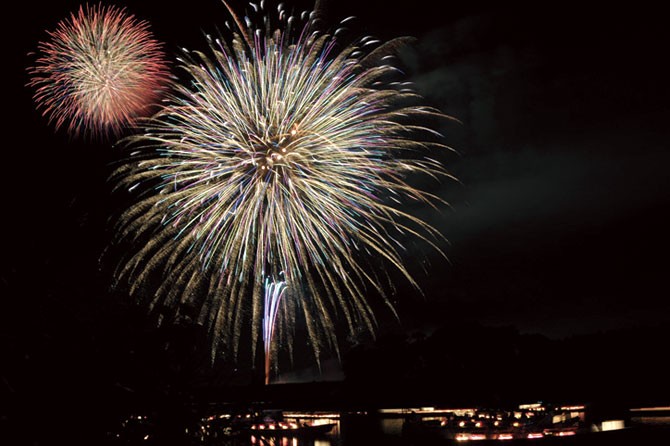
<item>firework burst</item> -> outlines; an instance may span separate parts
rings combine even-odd
[[[145,298],[150,308],[169,318],[187,311],[210,331],[214,352],[236,355],[242,338],[256,348],[263,320],[266,278],[284,276],[283,285],[289,290],[271,321],[303,321],[317,360],[323,347],[337,348],[335,322],[344,320],[349,330],[375,330],[375,317],[366,296],[369,285],[383,295],[385,288],[364,259],[384,260],[414,282],[403,263],[401,237],[418,237],[432,243],[439,234],[426,223],[401,209],[408,202],[436,203],[437,198],[406,183],[406,175],[448,175],[439,162],[417,155],[430,148],[442,147],[434,131],[417,124],[430,116],[445,117],[437,109],[415,105],[417,94],[386,81],[398,72],[385,57],[398,41],[377,47],[369,38],[342,46],[334,35],[319,33],[313,15],[307,14],[303,23],[279,9],[279,27],[271,28],[264,14],[265,28],[255,29],[232,14],[238,27],[229,40],[209,38],[209,53],[187,51],[180,61],[188,82],[176,85],[166,107],[148,123],[146,133],[133,137],[132,154],[112,178],[119,188],[139,194],[136,203],[120,216],[117,235],[137,248],[118,270],[118,283],[129,283],[129,293]],[[288,332],[280,323],[279,337],[285,339]]]
[[[87,5],[60,22],[55,31],[48,32],[50,39],[38,45],[39,55],[34,66],[28,70],[31,77],[29,85],[36,89],[34,99],[38,108],[58,128],[66,125],[70,132],[76,134],[83,130],[92,134],[119,133],[124,126],[132,125],[138,117],[149,115],[160,98],[162,89],[168,78],[166,61],[160,45],[152,36],[147,22],[138,20],[123,9],[100,5],[91,7]]]

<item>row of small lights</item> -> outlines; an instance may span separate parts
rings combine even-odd
[[[261,424],[257,425],[252,425],[252,429],[256,429],[261,430],[267,429],[271,430],[276,429],[275,424],[270,424],[266,426],[265,424]],[[296,423],[281,423],[281,422],[277,424],[281,429],[294,429],[299,427]]]
[[[487,440],[487,436],[484,434],[476,434],[460,433],[456,435],[455,440],[458,441],[483,440]],[[514,439],[514,435],[510,433],[501,433],[496,436],[495,439],[500,440],[510,440]],[[545,434],[539,432],[537,433],[528,433],[525,438],[532,439],[544,438]],[[560,437],[567,436],[571,436],[575,435],[575,431],[561,431],[553,434]]]

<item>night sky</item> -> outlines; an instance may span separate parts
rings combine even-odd
[[[331,24],[355,14],[352,31],[387,39],[408,34],[418,41],[401,56],[404,71],[427,102],[461,121],[441,125],[447,143],[458,152],[438,155],[460,182],[426,183],[426,187],[451,203],[451,208],[412,210],[443,232],[450,242],[443,245],[449,262],[413,242],[408,243],[408,263],[423,291],[423,296],[399,278],[393,299],[399,304],[400,323],[382,314],[382,330],[428,330],[454,320],[468,320],[491,326],[513,326],[523,333],[536,333],[556,338],[614,329],[657,326],[670,323],[670,303],[667,282],[670,190],[668,128],[670,90],[665,15],[635,3],[603,7],[567,2],[536,2],[536,6],[508,3],[495,9],[480,2],[411,1],[402,6],[370,6],[367,1],[333,1],[328,11]],[[0,277],[0,336],[11,360],[20,361],[48,347],[54,339],[75,344],[74,351],[103,351],[110,346],[89,333],[95,329],[112,330],[126,314],[113,303],[122,297],[110,293],[110,268],[103,255],[110,237],[110,219],[118,212],[107,179],[119,150],[102,141],[86,141],[55,130],[33,107],[26,70],[39,40],[80,3],[62,0],[38,6],[21,1],[15,31],[3,39],[5,100],[2,246]],[[171,56],[179,47],[206,48],[203,32],[216,32],[228,15],[216,0],[184,2],[126,0],[130,12],[152,23],[152,30]]]

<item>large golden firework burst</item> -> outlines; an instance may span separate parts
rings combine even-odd
[[[382,260],[414,283],[401,258],[403,237],[419,237],[438,247],[439,232],[402,209],[407,202],[437,203],[439,199],[406,183],[407,175],[449,176],[440,163],[424,155],[432,150],[444,148],[435,131],[421,124],[429,117],[446,117],[436,109],[415,104],[421,99],[414,93],[387,81],[398,73],[386,57],[403,39],[379,45],[368,38],[343,46],[336,36],[318,31],[312,13],[301,23],[280,9],[278,28],[246,26],[233,14],[238,29],[227,39],[209,39],[209,52],[186,51],[180,62],[187,81],[173,85],[175,91],[166,105],[147,125],[146,132],[132,139],[132,155],[113,177],[119,188],[140,192],[138,200],[119,219],[118,236],[136,248],[118,270],[118,283],[129,283],[131,294],[143,296],[151,307],[170,319],[187,311],[211,333],[212,352],[237,355],[242,337],[256,349],[264,314],[264,287],[268,278],[283,276],[287,292],[276,315],[280,341],[289,341],[295,318],[303,319],[317,358],[324,347],[337,348],[336,321],[344,321],[349,329],[375,330],[375,317],[366,297],[370,286],[384,296],[384,287],[365,259]]]

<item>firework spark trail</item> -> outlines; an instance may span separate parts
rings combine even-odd
[[[400,258],[403,247],[395,238],[418,237],[436,247],[437,230],[401,209],[409,200],[433,205],[441,200],[406,183],[406,175],[425,174],[436,177],[449,175],[438,161],[417,155],[429,148],[446,148],[435,140],[434,131],[417,123],[429,117],[446,117],[435,109],[415,105],[417,94],[385,85],[385,79],[398,73],[393,66],[377,63],[392,45],[379,47],[361,59],[363,41],[342,47],[334,36],[318,32],[309,20],[295,38],[288,28],[297,21],[280,9],[280,26],[275,31],[246,28],[234,33],[230,41],[209,38],[209,54],[186,51],[180,62],[189,82],[176,85],[166,107],[148,123],[146,133],[133,138],[131,157],[112,177],[120,189],[140,191],[138,201],[119,217],[118,236],[137,248],[118,270],[118,283],[129,280],[131,294],[141,296],[143,288],[152,288],[145,295],[149,308],[173,317],[188,308],[197,310],[197,321],[207,327],[212,337],[212,353],[219,351],[236,356],[242,338],[256,348],[264,306],[264,278],[283,271],[292,291],[287,320],[303,319],[317,360],[323,347],[337,349],[335,320],[343,318],[349,330],[364,328],[374,332],[375,317],[365,295],[367,283],[384,296],[384,289],[364,258],[383,259],[416,285]]]
[[[263,335],[265,360],[264,368],[265,372],[265,384],[269,384],[270,379],[272,350],[272,344],[279,307],[287,287],[286,281],[275,281],[268,277],[265,282],[264,295]]]
[[[51,40],[38,44],[39,55],[34,66],[28,69],[31,79],[28,85],[36,88],[34,99],[38,108],[58,128],[66,125],[71,133],[78,133],[83,130],[91,134],[119,134],[122,128],[134,124],[137,118],[151,114],[162,93],[168,78],[167,64],[159,42],[153,38],[147,22],[138,20],[123,9],[101,5],[80,7],[78,11],[59,23],[55,31],[48,31]]]

